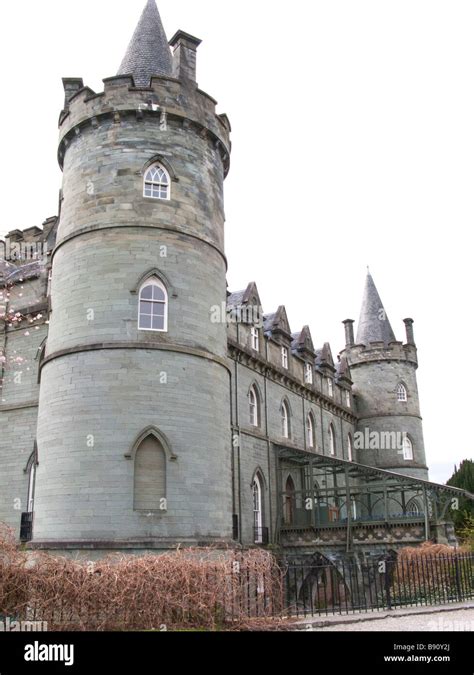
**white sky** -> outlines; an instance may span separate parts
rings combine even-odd
[[[420,358],[419,383],[427,453],[433,480],[445,482],[451,475],[454,464],[472,456],[472,434],[465,431],[472,413],[471,386],[473,367],[469,353],[460,351],[474,333],[472,302],[472,247],[470,233],[474,218],[474,2],[458,0],[294,0],[291,4],[280,0],[158,0],[168,37],[180,28],[203,39],[198,56],[199,86],[220,101],[219,112],[228,112],[233,128],[232,168],[226,183],[227,239],[230,289],[237,290],[256,280],[266,312],[285,303],[293,332],[309,323],[316,345],[330,340],[335,355],[344,345],[342,319],[358,317],[367,264],[370,268],[398,339],[404,339],[403,317],[413,316]],[[101,78],[115,75],[146,0],[25,0],[1,5],[0,48],[3,99],[0,108],[2,209],[0,219],[0,236],[12,229],[37,225],[56,212],[61,177],[56,160],[57,120],[63,101],[62,76],[81,77],[93,90],[102,91]]]

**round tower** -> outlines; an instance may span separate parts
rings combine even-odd
[[[366,281],[357,337],[354,341],[353,320],[346,321],[346,347],[343,353],[348,361],[354,386],[354,392],[359,420],[354,445],[358,462],[423,479],[428,479],[416,374],[418,364],[412,319],[405,319],[407,340],[405,344],[397,341],[370,272]]]
[[[180,30],[168,44],[155,1],[148,1],[117,76],[104,80],[104,93],[95,94],[78,79],[64,79],[66,102],[60,117],[59,162],[64,173],[60,221],[53,261],[50,326],[45,356],[42,362],[38,431],[38,459],[33,546],[62,549],[163,549],[177,544],[222,543],[232,539],[232,509],[230,489],[230,406],[226,324],[211,322],[211,308],[226,302],[226,261],[224,253],[223,183],[229,167],[230,126],[226,115],[216,115],[216,102],[196,85],[196,51],[200,41]]]

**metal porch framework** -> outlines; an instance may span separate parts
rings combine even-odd
[[[277,532],[298,529],[347,528],[347,543],[351,541],[351,530],[358,525],[373,524],[424,523],[426,540],[430,539],[431,526],[435,526],[445,521],[449,507],[456,507],[458,499],[462,496],[474,499],[474,495],[460,489],[431,482],[349,461],[296,449],[275,445],[277,476],[277,490],[278,516]],[[291,490],[284,489],[288,486],[288,477],[291,477]]]

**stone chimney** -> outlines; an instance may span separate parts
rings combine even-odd
[[[201,44],[201,40],[189,34],[179,30],[170,41],[169,43],[173,51],[173,76],[182,81],[196,83],[196,73],[197,47]]]

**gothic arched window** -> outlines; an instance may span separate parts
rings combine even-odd
[[[263,543],[263,482],[261,476],[257,473],[252,484],[253,509],[254,519],[254,541],[257,545]]]
[[[414,459],[413,446],[412,442],[406,435],[403,441],[403,456],[405,461],[411,461]]]
[[[258,390],[254,384],[249,391],[249,404],[250,420],[250,424],[254,427],[259,427],[260,423],[260,400]]]
[[[159,164],[154,164],[146,170],[144,181],[144,196],[155,199],[168,200],[170,199],[170,189],[171,183],[169,173]]]
[[[145,282],[140,290],[139,297],[139,319],[138,326],[139,330],[147,330],[161,332],[167,332],[168,328],[168,294],[165,286],[158,278],[153,277]]]
[[[166,496],[166,454],[159,440],[155,436],[151,435],[142,441],[135,454],[134,473],[134,511],[167,511]]]
[[[312,413],[308,413],[306,420],[306,433],[307,447],[314,450],[315,444],[315,428],[314,419]]]
[[[353,461],[353,443],[351,434],[348,434],[347,441],[347,445],[348,461]]]
[[[336,452],[336,448],[335,433],[334,428],[332,424],[330,424],[329,429],[329,446],[330,454],[331,456],[335,456]]]
[[[404,384],[400,383],[398,386],[397,391],[397,398],[399,402],[407,402],[407,390]]]
[[[281,407],[281,414],[282,434],[283,438],[288,439],[290,438],[290,412],[288,404],[286,401],[283,401]]]

